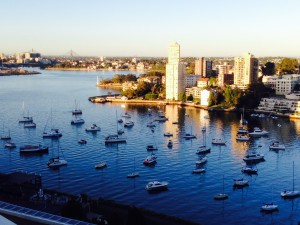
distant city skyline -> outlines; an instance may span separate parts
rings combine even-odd
[[[300,57],[300,33],[297,29],[297,23],[300,19],[298,11],[300,7],[300,2],[295,0],[278,1],[280,0],[263,0],[244,1],[230,0],[224,1],[213,0],[209,1],[199,0],[180,1],[182,0],[124,1],[119,0],[105,1],[90,0],[84,1],[75,0],[57,1],[14,0],[1,2],[0,12],[2,17],[0,51],[6,54],[13,54],[17,52],[25,52],[33,49],[44,55],[64,55],[72,49],[80,56],[159,57],[167,57],[169,44],[175,41],[181,44],[181,57],[232,57],[241,55],[245,52],[252,52],[256,57],[275,56]]]

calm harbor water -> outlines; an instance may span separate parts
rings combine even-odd
[[[248,127],[251,131],[255,125],[271,132],[269,136],[252,140],[248,143],[236,142],[235,137],[239,124],[240,114],[213,112],[186,107],[150,105],[149,106],[120,104],[93,104],[88,101],[88,97],[105,94],[109,91],[95,86],[97,76],[105,78],[112,77],[116,72],[82,72],[42,71],[41,75],[0,77],[0,131],[1,135],[10,132],[13,141],[19,146],[26,144],[44,144],[50,147],[49,153],[41,156],[20,156],[18,148],[11,150],[5,149],[3,140],[0,146],[0,172],[11,172],[17,170],[41,173],[44,187],[75,194],[86,193],[90,196],[114,200],[126,204],[131,204],[158,212],[209,225],[218,224],[298,224],[300,217],[299,199],[289,200],[280,199],[280,191],[293,188],[293,160],[295,164],[295,189],[300,190],[300,156],[299,147],[300,121],[284,119],[255,119],[245,115],[249,123]],[[105,135],[116,133],[117,127],[116,118],[125,112],[129,113],[135,123],[134,127],[125,130],[127,144],[111,145],[104,145]],[[206,174],[192,174],[197,159],[196,150],[202,143],[201,127],[207,127],[207,144],[211,146],[211,154],[207,154]],[[266,161],[256,165],[258,175],[249,176],[241,174],[241,169],[245,164],[242,159],[246,153],[254,150],[265,155]],[[169,181],[169,190],[156,194],[148,194],[144,188],[147,182],[152,180]],[[59,144],[60,152],[68,162],[68,165],[57,170],[50,170],[46,165],[49,158],[57,155]],[[159,162],[153,167],[147,167],[142,164],[145,157],[150,154],[145,148],[150,144],[157,145],[158,149],[155,153]],[[37,124],[37,129],[25,129],[17,121],[22,115],[23,101],[25,106],[25,114],[29,113]],[[72,117],[72,110],[75,106],[75,98],[83,112],[84,125],[73,127],[70,123]],[[42,132],[54,128],[59,128],[63,135],[59,141],[43,140]],[[145,125],[157,116],[160,109],[170,121],[156,124],[154,133]],[[272,214],[261,214],[260,209],[263,202],[268,203],[273,202],[279,205],[279,211]],[[287,150],[277,152],[269,151],[268,146],[275,138],[285,143]],[[233,190],[233,179],[243,177],[249,180],[249,187]],[[225,201],[215,201],[212,197],[223,189],[223,175],[225,192],[229,194],[229,199]],[[90,124],[95,123],[101,127],[101,132],[93,135],[84,131]],[[225,146],[212,146],[211,139],[215,137],[223,137],[227,142]],[[168,139],[162,135],[166,130],[175,134],[172,138],[174,145],[172,149],[167,148]],[[140,177],[133,179],[126,178],[127,174],[133,171],[134,163]],[[108,167],[102,170],[95,170],[94,166],[100,161],[107,161]],[[182,137],[186,132],[196,134],[198,139],[186,140]],[[78,139],[87,139],[87,145],[77,144]],[[148,108],[152,108],[152,116],[148,116]],[[178,120],[178,124],[171,123]]]

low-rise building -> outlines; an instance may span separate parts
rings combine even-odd
[[[195,75],[189,74],[191,75],[186,75],[185,77],[186,87],[192,87],[197,85],[197,81],[199,80],[201,76],[199,75]]]
[[[209,78],[200,78],[197,82],[197,87],[202,88],[202,89],[208,86],[209,80]]]
[[[277,96],[278,95],[286,95],[292,92],[294,88],[297,83],[300,83],[300,75],[296,74],[286,74],[288,75],[276,76],[264,76],[262,80],[262,81],[265,85],[266,86],[271,88],[275,90]]]
[[[287,114],[300,115],[300,101],[296,100],[291,100],[280,98],[262,98],[258,107],[257,106],[257,110],[260,110],[271,113],[278,113]]]
[[[195,98],[200,100],[200,105],[203,106],[208,106],[208,101],[210,93],[210,91],[202,88],[196,87],[192,87],[190,88],[186,88],[186,96],[190,96],[191,95],[195,100]]]

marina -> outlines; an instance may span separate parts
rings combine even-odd
[[[269,132],[270,135],[239,142],[235,139],[239,126],[240,113],[212,112],[197,108],[174,105],[133,105],[122,103],[93,104],[88,100],[89,96],[105,95],[107,91],[95,86],[96,75],[103,72],[44,71],[40,75],[25,77],[0,77],[4,87],[0,90],[5,108],[0,109],[6,124],[11,124],[9,128],[12,141],[17,146],[16,150],[5,148],[5,140],[1,140],[1,157],[3,162],[0,166],[1,172],[6,173],[19,169],[42,174],[44,187],[75,194],[84,193],[96,198],[110,199],[126,204],[140,207],[204,224],[221,224],[225,217],[229,224],[269,224],[272,219],[275,224],[297,224],[300,219],[299,207],[292,207],[300,202],[298,197],[289,202],[281,198],[280,192],[292,188],[292,162],[295,160],[295,187],[300,187],[300,173],[296,171],[300,166],[299,138],[300,132],[300,121],[289,120],[285,118],[271,119],[260,119],[245,113],[245,117],[248,121],[247,129],[251,131],[258,127]],[[55,170],[48,168],[47,161],[58,156],[57,149],[58,139],[43,138],[42,134],[51,108],[55,114],[55,126],[64,134],[59,139],[60,150],[68,164]],[[131,129],[124,129],[125,133],[118,136],[111,136],[113,142],[119,136],[124,143],[105,145],[105,137],[117,134],[115,111],[120,115],[129,114],[134,125]],[[241,170],[246,164],[242,159],[254,150],[264,155],[265,162],[257,164],[258,175],[243,174]],[[210,151],[205,156],[204,170],[196,170],[199,174],[192,174],[197,160],[201,160],[196,152],[203,143],[201,127],[206,126],[206,143],[209,143]],[[30,114],[37,125],[35,129],[24,129],[24,124],[18,122],[23,100],[30,109]],[[39,144],[49,147],[48,154],[36,155],[25,154],[19,155],[18,146]],[[86,125],[71,126],[70,122],[74,108],[74,97],[79,101]],[[145,185],[151,181],[165,181],[169,183],[168,190],[157,194],[149,194],[145,189]],[[269,203],[274,201],[280,210],[264,217],[260,212],[263,201]],[[144,166],[144,160],[152,154],[144,148],[150,144],[154,144],[153,133],[155,137],[155,163],[150,166]],[[222,190],[222,175],[224,175],[225,193],[231,196],[225,202],[215,201],[214,196]],[[269,151],[269,145],[279,138],[285,145],[285,151]],[[161,113],[170,121],[155,121],[154,133],[146,126],[150,119],[160,118]],[[248,187],[233,189],[234,179],[243,178],[249,182]],[[138,179],[128,179],[127,175],[132,173],[134,159],[136,171],[140,172]],[[96,132],[86,132],[86,128],[95,123],[102,129]],[[221,137],[226,141],[226,145],[211,144],[213,139]],[[169,139],[163,135],[172,130],[172,148],[168,148]],[[197,138],[185,140],[186,133],[197,134]],[[103,166],[102,161],[108,165],[105,169],[95,170],[95,165]],[[79,145],[77,140],[85,140],[87,144]],[[114,74],[106,71],[102,73],[108,77]],[[273,186],[273,193],[267,192]],[[162,206],[157,209],[157,202]],[[148,108],[152,110],[150,117]],[[41,93],[38,97],[34,93]],[[66,87],[65,82],[70,83]],[[52,91],[49,87],[55,87]],[[62,100],[60,96],[66,96]]]

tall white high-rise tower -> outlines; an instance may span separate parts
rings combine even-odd
[[[185,66],[184,64],[180,62],[180,46],[176,41],[169,46],[168,57],[168,62],[166,66],[166,99],[169,100],[179,100],[179,96],[180,94],[184,94],[185,90]]]

